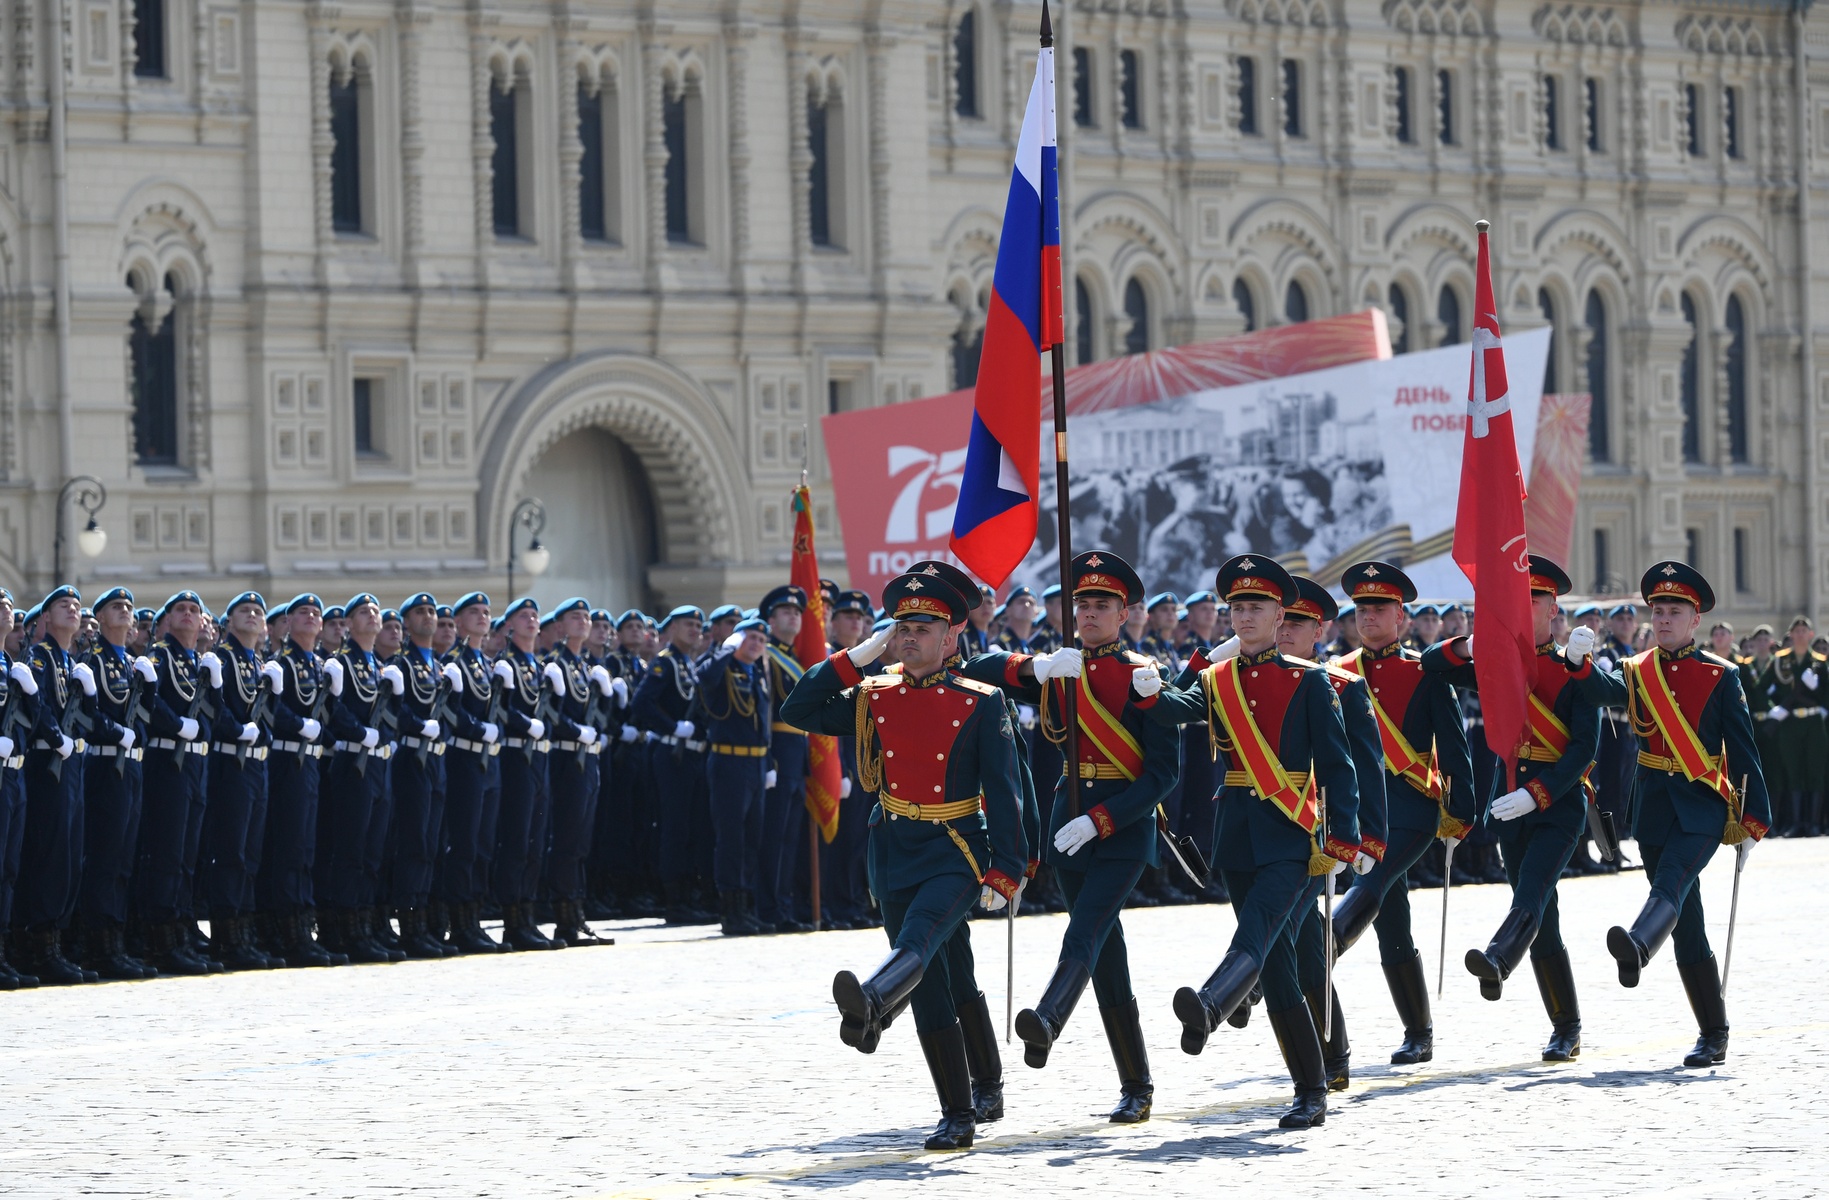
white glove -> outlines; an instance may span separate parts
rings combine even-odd
[[[1536,800],[1526,789],[1520,788],[1503,795],[1493,802],[1491,808],[1491,815],[1501,821],[1510,821],[1537,810]]]
[[[682,720],[676,723],[673,736],[682,739],[690,739],[696,730],[693,722]]]
[[[332,658],[326,661],[323,668],[325,677],[328,681],[332,697],[340,697],[344,683],[344,665],[340,659]]]
[[[136,740],[135,731],[131,728],[124,728],[119,744],[120,752],[125,753],[130,752]],[[7,755],[0,755],[1,758]]]
[[[642,731],[631,725],[626,724],[621,727],[620,740],[626,744],[631,744],[641,739]]]
[[[1748,836],[1736,845],[1737,871],[1743,868],[1756,842],[1752,837]]]
[[[993,888],[985,885],[981,891],[981,906],[985,911],[995,912],[1007,907],[1007,902],[1004,896]]]
[[[258,739],[260,732],[259,726],[254,723],[245,723],[237,735],[239,741],[251,743]]]
[[[1210,663],[1222,662],[1238,656],[1241,651],[1241,643],[1235,634],[1211,650],[1207,657]]]
[[[1474,653],[1473,646],[1473,635],[1469,633],[1466,637],[1467,647],[1465,653],[1467,658],[1471,661]]]
[[[1801,672],[1800,677],[1805,686],[1812,690],[1817,690],[1820,680],[1818,673],[1812,668],[1806,668]]]
[[[1788,710],[1782,706],[1774,705],[1768,712],[1768,719],[1781,722],[1786,719],[1790,715]]]
[[[613,694],[613,687],[614,681],[607,670],[600,665],[595,665],[590,669],[589,676],[601,695],[607,698]]]
[[[1354,875],[1363,875],[1367,873],[1377,864],[1377,860],[1368,852],[1361,850],[1357,855],[1352,865]]]
[[[195,719],[183,716],[180,720],[179,739],[186,741],[196,741],[201,730],[199,724]]]
[[[889,642],[894,627],[893,625],[875,633],[864,641],[846,652],[853,664],[859,667],[867,666],[881,656],[882,652]]]
[[[1444,837],[1439,839],[1442,843],[1446,852],[1451,853],[1460,844],[1463,839],[1458,837]]]
[[[1352,864],[1336,859],[1329,871],[1329,877],[1339,876],[1343,871],[1347,870]]]
[[[372,727],[364,726],[361,744],[364,748],[373,749],[379,744],[379,731]]]
[[[493,674],[504,684],[513,684],[515,677],[515,672],[513,666],[505,660],[496,660],[493,669]]]
[[[0,736],[0,758],[9,758],[13,757],[16,747],[13,741],[10,737]]]
[[[487,745],[499,742],[501,735],[500,727],[494,723],[484,721],[481,725],[483,740]]]
[[[579,734],[577,739],[582,745],[589,746],[596,744],[599,739],[599,731],[593,727],[585,726],[579,729]]]
[[[1038,718],[1038,712],[1034,706],[1026,705],[1018,705],[1018,720],[1024,728],[1031,728],[1035,725]]]
[[[542,673],[544,678],[551,686],[555,692],[563,693],[566,689],[566,679],[564,670],[556,663],[549,662],[544,667]]]
[[[1097,827],[1089,815],[1081,815],[1065,825],[1059,830],[1054,839],[1055,848],[1062,853],[1072,855],[1085,845],[1097,839]]]
[[[1584,626],[1578,626],[1570,632],[1564,652],[1567,659],[1572,665],[1580,666],[1591,653],[1597,639],[1594,631]]]
[[[778,776],[777,770],[773,769],[769,769],[765,774],[765,789],[772,790],[777,786]]]
[[[393,664],[389,664],[380,671],[380,678],[387,683],[395,696],[403,695],[405,688],[404,674],[398,666]]]
[[[1037,682],[1042,683],[1058,678],[1078,678],[1083,672],[1083,653],[1076,647],[1064,647],[1055,651],[1034,656],[1032,666]]]
[[[322,733],[321,723],[312,718],[304,718],[301,723],[300,735],[302,740],[316,742]]]
[[[435,720],[425,720],[421,726],[420,736],[425,739],[435,739],[439,737],[441,729],[440,721]]]
[[[528,736],[533,740],[538,741],[544,739],[546,732],[546,727],[542,719],[530,718]]]
[[[35,696],[38,692],[38,686],[35,677],[29,668],[24,663],[14,662],[9,671],[10,678],[29,696]]]
[[[739,647],[747,636],[746,632],[733,632],[719,645],[722,651],[731,652]]]
[[[441,674],[448,682],[454,694],[461,695],[465,692],[463,673],[456,663],[446,662],[441,668]]]
[[[853,787],[853,780],[848,776],[843,776],[841,779],[840,791],[841,799],[848,799],[852,793]]]
[[[132,664],[133,670],[138,673],[145,682],[157,685],[158,679],[156,666],[150,658],[142,655],[136,658]]]
[[[1131,687],[1141,699],[1152,697],[1160,691],[1164,683],[1159,667],[1154,663],[1132,670]]]
[[[92,668],[86,663],[77,663],[70,669],[70,675],[78,682],[86,696],[92,697],[96,695],[96,684]]]
[[[67,760],[74,751],[75,743],[68,735],[60,734],[60,741],[56,751],[61,760]]]
[[[261,673],[267,680],[272,694],[279,695],[283,687],[283,668],[277,660],[270,660],[262,666]]]
[[[626,705],[630,701],[628,682],[622,677],[614,677],[612,681],[612,690],[620,702]]]
[[[212,688],[221,689],[223,680],[221,660],[212,652],[204,652],[198,663],[209,677]]]

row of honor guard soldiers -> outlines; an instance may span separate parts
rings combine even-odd
[[[1576,984],[1559,923],[1557,884],[1585,833],[1612,840],[1595,807],[1594,774],[1608,707],[1626,711],[1634,744],[1629,826],[1645,857],[1650,895],[1637,918],[1607,934],[1621,984],[1631,988],[1668,939],[1700,1030],[1687,1067],[1723,1062],[1729,1033],[1719,974],[1704,930],[1697,878],[1721,843],[1743,855],[1771,828],[1770,804],[1740,670],[1694,642],[1714,595],[1700,573],[1679,561],[1654,564],[1641,584],[1652,618],[1652,645],[1617,657],[1584,625],[1558,646],[1553,627],[1570,580],[1553,561],[1529,558],[1536,663],[1515,777],[1477,792],[1459,692],[1477,690],[1475,639],[1462,627],[1420,651],[1403,643],[1402,605],[1416,600],[1415,584],[1388,562],[1355,563],[1339,582],[1355,607],[1356,647],[1325,662],[1319,640],[1338,610],[1327,589],[1262,556],[1238,555],[1219,569],[1214,596],[1229,605],[1230,638],[1192,651],[1175,677],[1121,635],[1124,616],[1143,596],[1137,574],[1115,554],[1093,550],[1071,565],[1078,647],[1014,650],[965,638],[981,594],[946,563],[918,563],[886,589],[887,620],[873,636],[804,673],[779,709],[782,720],[808,732],[855,735],[859,786],[869,794],[868,884],[884,910],[892,954],[866,978],[844,970],[832,982],[843,1042],[869,1054],[899,1014],[910,1008],[943,1112],[928,1149],[970,1147],[978,1125],[1003,1115],[1002,1065],[974,1032],[983,1022],[966,916],[1014,902],[1045,859],[1056,870],[1071,913],[1056,967],[1038,1002],[1016,1018],[1028,1066],[1043,1068],[1089,982],[1097,997],[1121,1086],[1113,1122],[1146,1121],[1154,1095],[1119,914],[1144,872],[1171,858],[1197,878],[1206,869],[1191,839],[1177,836],[1163,808],[1185,761],[1175,732],[1202,728],[1216,789],[1215,865],[1233,901],[1237,930],[1213,974],[1172,996],[1184,1053],[1201,1054],[1222,1026],[1244,1027],[1262,1002],[1296,1091],[1283,1127],[1323,1125],[1329,1092],[1350,1086],[1350,1042],[1330,963],[1372,929],[1403,1036],[1392,1063],[1430,1062],[1435,1034],[1424,967],[1412,928],[1407,875],[1438,842],[1452,850],[1480,825],[1494,829],[1513,903],[1491,940],[1463,956],[1483,998],[1494,1002],[1528,955],[1551,1029],[1543,1060],[1570,1061],[1582,1048]],[[1052,774],[1028,771],[1018,734],[1028,709],[1048,744],[1076,752]],[[1325,921],[1317,898],[1342,893]]]

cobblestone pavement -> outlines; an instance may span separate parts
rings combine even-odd
[[[1695,1030],[1667,947],[1636,992],[1620,989],[1602,942],[1607,925],[1630,920],[1646,893],[1642,873],[1565,881],[1562,904],[1585,1014],[1584,1053],[1572,1066],[1537,1061],[1548,1027],[1527,968],[1497,1004],[1483,1002],[1458,958],[1497,927],[1507,903],[1502,886],[1461,887],[1452,892],[1447,991],[1436,1012],[1436,1061],[1407,1069],[1385,1065],[1400,1034],[1369,938],[1342,961],[1339,982],[1356,1048],[1353,1088],[1334,1096],[1326,1128],[1289,1133],[1274,1126],[1289,1086],[1262,1013],[1244,1031],[1222,1030],[1199,1059],[1182,1055],[1168,1001],[1176,985],[1198,984],[1219,958],[1232,927],[1229,908],[1136,910],[1125,917],[1158,1087],[1154,1120],[1129,1129],[1103,1123],[1117,1083],[1090,992],[1044,1073],[1022,1066],[1019,1045],[1006,1051],[1008,1114],[967,1154],[925,1154],[918,1146],[937,1109],[910,1022],[899,1023],[872,1058],[840,1045],[828,985],[836,968],[869,969],[884,953],[880,931],[737,940],[637,924],[618,928],[619,946],[533,955],[157,981],[0,995],[0,1104],[9,1133],[0,1143],[0,1192],[11,1196],[130,1195],[686,1196],[728,1194],[964,1195],[1012,1185],[1048,1197],[1223,1185],[1313,1193],[1328,1179],[1358,1195],[1536,1195],[1797,1196],[1820,1194],[1829,1141],[1829,1024],[1821,1008],[1829,957],[1814,921],[1829,874],[1829,841],[1765,844],[1751,856],[1728,1001],[1734,1029],[1728,1063],[1712,1070],[1680,1069]],[[1016,922],[1018,1007],[1037,998],[1053,962],[1064,919],[1038,916]],[[981,982],[1002,1018],[1004,923],[974,923]],[[1704,881],[1716,953],[1724,944],[1732,857],[1721,853]],[[1419,941],[1434,947],[1440,891],[1415,894]]]

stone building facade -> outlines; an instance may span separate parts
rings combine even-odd
[[[85,581],[125,583],[155,600],[184,585],[218,599],[251,584],[274,594],[505,588],[510,516],[523,496],[544,499],[553,566],[535,588],[544,601],[581,590],[612,606],[752,598],[784,573],[791,488],[805,462],[824,475],[817,416],[951,389],[972,374],[1015,137],[1033,68],[1039,0],[470,0],[12,0],[0,15],[0,162],[0,580],[31,595],[52,581],[58,488],[78,473],[105,483],[107,549],[94,561],[63,553]],[[1829,584],[1829,16],[1803,5],[1650,3],[1580,5],[1436,0],[1072,0],[1055,11],[1070,357],[1102,357],[1378,304],[1404,350],[1465,337],[1472,306],[1473,219],[1490,217],[1503,325],[1556,325],[1549,387],[1597,396],[1573,572],[1583,588],[1621,589],[1652,556],[1691,556],[1721,585],[1724,607],[1741,618],[1824,608]],[[820,497],[823,551],[839,548],[829,494]]]

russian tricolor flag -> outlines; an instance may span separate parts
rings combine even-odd
[[[953,553],[977,576],[999,587],[1027,554],[1037,534],[1041,411],[1041,353],[1062,342],[1063,332],[1053,50],[1047,12],[1044,4],[1043,41],[1021,131],[1004,218],[974,396],[974,414],[950,544]]]

